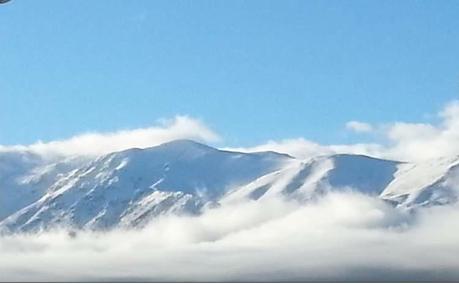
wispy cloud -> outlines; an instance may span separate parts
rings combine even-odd
[[[302,138],[297,138],[293,139],[288,139],[277,141],[272,140],[267,142],[263,144],[252,147],[229,147],[224,149],[228,150],[244,152],[254,152],[273,151],[288,154],[297,158],[305,159],[310,157],[319,155],[332,154],[333,152],[329,147],[321,145],[312,141]]]
[[[251,147],[224,147],[224,149],[247,152],[264,151],[274,151],[289,154],[297,158],[306,159],[314,156],[338,153],[360,154],[389,159],[409,161],[417,161],[455,155],[459,155],[459,101],[453,101],[448,104],[438,113],[439,123],[416,123],[398,122],[375,125],[371,125],[363,122],[353,121],[346,123],[345,128],[358,133],[366,133],[371,132],[378,133],[380,139],[372,143],[338,144],[325,145],[303,138],[284,139],[279,141],[271,140],[265,143]],[[66,155],[98,155],[130,148],[144,148],[153,146],[176,139],[192,139],[207,143],[220,141],[220,136],[200,120],[187,116],[178,116],[172,119],[160,121],[157,125],[151,127],[119,131],[108,133],[88,133],[75,136],[68,139],[46,142],[38,142],[31,145],[0,146],[0,151],[29,151],[47,156]]]
[[[66,155],[99,155],[116,151],[124,150],[130,148],[144,148],[158,145],[162,143],[177,139],[191,139],[203,142],[215,142],[220,139],[218,134],[213,131],[203,123],[197,119],[186,116],[177,116],[173,119],[167,120],[162,120],[156,125],[151,127],[118,131],[106,133],[88,133],[75,136],[68,139],[46,142],[38,142],[31,145],[0,146],[0,151],[29,151],[47,156]]]
[[[357,133],[362,133],[371,132],[373,129],[372,125],[368,123],[357,121],[350,121],[345,124],[346,129],[347,129]]]
[[[241,147],[232,149],[249,152],[256,151],[278,151],[303,159],[318,155],[339,153],[360,154],[389,159],[408,161],[417,161],[452,156],[459,155],[459,101],[454,101],[449,103],[438,113],[439,123],[414,123],[400,122],[388,123],[375,126],[366,123],[355,121],[347,122],[346,128],[358,133],[377,132],[381,138],[373,143],[339,144],[324,145],[302,138],[288,139],[277,141],[269,141],[261,145],[245,148]]]

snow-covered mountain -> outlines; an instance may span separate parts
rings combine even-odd
[[[76,228],[101,229],[142,226],[156,216],[169,213],[180,214],[198,214],[205,208],[243,200],[256,200],[273,197],[294,198],[305,202],[333,190],[354,190],[383,199],[402,208],[411,208],[455,202],[458,195],[459,159],[442,159],[416,164],[377,159],[365,156],[344,154],[316,157],[306,161],[298,160],[287,155],[272,152],[246,153],[223,151],[188,140],[177,140],[155,147],[144,149],[131,149],[102,156],[92,160],[77,158],[48,161],[35,154],[20,152],[0,153],[0,231],[9,232],[41,230],[57,226],[71,226]]]
[[[330,191],[343,190],[349,190],[356,191],[383,199],[401,208],[410,209],[425,206],[441,205],[456,202],[459,196],[459,158],[445,158],[419,163],[407,163],[377,159],[365,156],[357,155],[340,154],[313,158],[308,161],[296,161],[285,168],[262,177],[242,187],[237,188],[227,194],[220,202],[231,202],[235,200],[268,198],[280,194],[299,199],[306,200],[313,198]]]
[[[415,164],[411,163],[404,163],[400,164],[393,180],[379,196],[384,199],[390,200],[399,206],[410,208],[422,206],[441,205],[456,202],[459,195],[459,157],[442,158]]]
[[[29,152],[17,151],[12,152],[0,152],[0,220],[1,220],[39,199],[45,194],[49,187],[57,181],[61,176],[84,163],[86,159],[80,158],[68,158],[56,160],[43,159],[41,156]]]
[[[377,159],[365,156],[357,155],[337,154],[339,155],[324,156],[313,158],[307,161],[296,161],[291,163],[283,169],[273,172],[258,179],[242,187],[235,189],[227,194],[220,202],[228,202],[247,198],[257,200],[261,198],[268,198],[277,195],[281,195],[304,200],[308,200],[326,192],[334,190],[355,190],[370,195],[379,196],[390,183],[392,181],[400,163],[392,161]]]
[[[197,213],[203,206],[213,203],[231,187],[240,186],[268,173],[281,169],[293,159],[289,156],[270,152],[245,154],[218,150],[198,143],[186,140],[179,140],[148,149],[132,149],[103,156],[70,170],[56,171],[57,164],[44,166],[38,163],[26,166],[15,178],[10,178],[2,191],[6,196],[10,190],[16,198],[10,201],[15,202],[23,197],[25,201],[12,206],[19,209],[0,222],[0,227],[10,231],[17,231],[41,229],[58,225],[71,225],[80,228],[107,228],[117,225],[138,225],[157,215],[170,212],[181,213]],[[20,185],[31,185],[30,191],[35,191],[33,198]],[[42,185],[38,190],[34,190],[38,185]],[[14,187],[8,186],[14,182]]]

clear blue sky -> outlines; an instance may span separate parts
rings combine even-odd
[[[366,1],[239,1],[63,0],[14,0],[0,7],[0,144],[27,144],[35,141],[57,139],[92,130],[104,131],[147,126],[162,118],[185,114],[202,119],[224,137],[230,144],[251,145],[268,140],[302,136],[324,143],[347,142],[353,138],[343,134],[343,124],[349,120],[361,120],[374,123],[396,121],[425,121],[448,101],[459,97],[459,1]]]

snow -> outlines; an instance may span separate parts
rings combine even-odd
[[[38,155],[27,152],[17,151],[13,152],[0,152],[0,220],[40,199],[49,187],[62,177],[66,173],[82,163],[83,159],[79,158],[70,158],[59,161],[51,161],[45,160]]]
[[[404,206],[412,206],[417,204],[422,205],[428,205],[432,202],[448,203],[454,201],[457,197],[457,184],[456,179],[458,170],[459,160],[456,156],[451,158],[442,158],[416,164],[408,163],[400,164],[396,173],[393,181],[389,184],[381,195],[381,198],[395,201]]]
[[[331,190],[340,190],[348,188],[354,190],[370,195],[379,195],[392,180],[397,169],[398,162],[375,159],[369,157],[357,155],[333,155],[313,158],[306,161],[297,161],[293,162],[283,170],[270,174],[232,192],[229,192],[223,200],[225,202],[231,202],[243,198],[255,199],[268,198],[277,195],[284,195],[303,200],[307,200]]]
[[[41,198],[11,215],[0,223],[0,227],[10,230],[40,230],[57,224],[68,223],[63,225],[75,226],[79,228],[110,228],[119,224],[143,223],[138,216],[150,217],[169,212],[180,212],[197,213],[201,207],[209,201],[215,200],[225,193],[228,188],[244,184],[273,171],[281,169],[291,158],[284,155],[272,153],[237,153],[219,150],[188,140],[178,140],[155,147],[144,149],[133,149],[102,156],[59,177],[56,182],[44,189]]]
[[[132,149],[101,156],[92,160],[77,158],[49,161],[27,152],[0,153],[0,232],[31,231],[43,230],[57,226],[69,226],[77,228],[104,230],[118,226],[125,227],[143,226],[157,216],[167,214],[198,214],[207,208],[248,199],[255,202],[273,197],[287,198],[307,202],[330,191],[352,190],[389,201],[396,206],[406,208],[418,208],[424,206],[442,205],[456,201],[458,196],[459,164],[457,157],[447,158],[416,164],[377,159],[365,156],[341,154],[315,157],[307,160],[298,160],[286,155],[273,152],[245,153],[219,150],[190,140],[177,140],[155,147],[143,149]]]

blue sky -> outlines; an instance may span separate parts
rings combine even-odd
[[[108,131],[149,126],[159,119],[184,114],[201,119],[232,145],[253,145],[271,139],[303,137],[323,143],[345,143],[360,139],[344,131],[344,124],[351,119],[377,123],[400,121],[430,121],[442,106],[459,96],[459,1],[227,1],[73,0],[45,0],[35,1],[13,0],[0,8],[0,144],[28,144],[40,139],[46,141],[64,138],[87,131]]]

